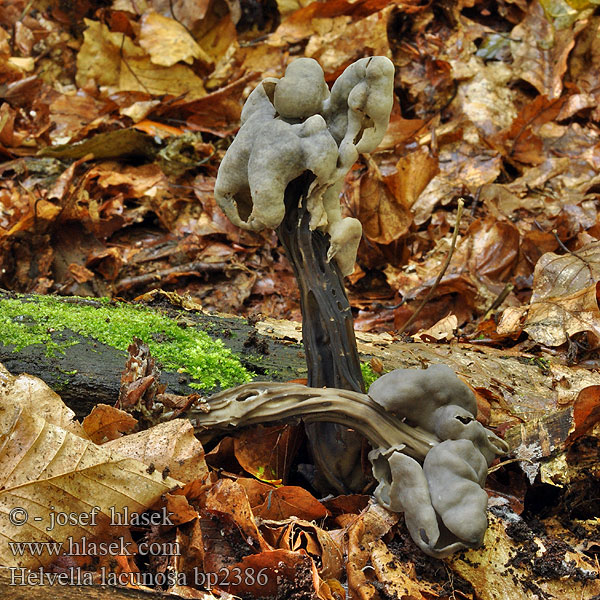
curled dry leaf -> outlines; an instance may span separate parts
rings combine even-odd
[[[327,579],[342,579],[343,559],[343,550],[338,543],[334,540],[329,532],[310,522],[292,517],[284,521],[275,521],[263,520],[261,524],[261,530],[264,536],[274,548],[278,548],[295,551],[303,550],[316,562],[320,577]]]
[[[370,600],[374,597],[375,589],[367,567],[370,560],[370,545],[388,533],[398,520],[397,515],[376,504],[370,504],[351,524],[348,528],[347,535],[348,554],[347,567],[348,586],[353,597],[363,600]]]

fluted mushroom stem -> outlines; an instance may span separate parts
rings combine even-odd
[[[353,319],[342,276],[335,261],[327,261],[327,252],[329,248],[329,236],[319,231],[311,231],[309,227],[310,214],[306,206],[306,197],[315,175],[307,171],[288,185],[285,194],[285,217],[276,231],[293,267],[299,285],[302,316],[302,332],[308,370],[308,385],[315,387],[332,387],[360,392],[365,392],[353,326]],[[306,427],[311,449],[316,466],[329,484],[324,486],[317,478],[315,485],[323,492],[334,490],[341,494],[361,490],[368,481],[361,469],[362,438],[345,427],[331,423],[315,423]]]
[[[422,462],[429,450],[441,442],[435,435],[419,427],[413,427],[387,412],[366,394],[346,390],[323,388],[313,388],[295,383],[254,382],[228,389],[200,401],[184,415],[192,422],[201,441],[205,442],[220,433],[242,427],[268,422],[294,422],[301,419],[309,425],[327,421],[351,428],[365,437],[374,448],[387,448],[404,445],[403,452]]]

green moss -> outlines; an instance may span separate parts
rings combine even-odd
[[[361,369],[366,390],[367,388],[367,391],[369,387],[380,375],[375,372],[372,368],[369,363],[361,362]]]
[[[195,386],[210,390],[217,385],[225,388],[249,381],[252,376],[220,339],[213,339],[204,332],[188,327],[181,329],[174,320],[146,307],[123,304],[116,306],[107,300],[72,299],[68,302],[49,296],[41,296],[36,298],[0,299],[0,344],[14,347],[17,351],[27,346],[37,344],[45,344],[47,355],[53,355],[78,342],[61,340],[61,330],[70,330],[121,350],[125,351],[135,336],[147,343],[153,356],[166,368],[184,371],[199,382]]]

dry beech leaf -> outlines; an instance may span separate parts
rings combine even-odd
[[[123,435],[132,431],[138,420],[128,413],[114,407],[104,404],[99,404],[94,407],[89,415],[85,417],[82,423],[84,429],[92,441],[97,444],[117,439]]]
[[[570,52],[574,45],[575,36],[586,24],[584,20],[573,27],[560,30],[556,30],[546,17],[540,3],[536,1],[531,6],[528,15],[512,31],[510,35],[510,45],[514,60],[513,67],[515,74],[535,87],[541,93],[552,99],[558,98],[561,94],[563,86],[562,79],[567,67],[567,60]]]
[[[209,473],[204,457],[204,451],[201,444],[194,435],[194,428],[188,420],[182,419],[174,419],[138,433],[133,434],[105,443],[103,447],[135,459],[153,468],[161,474],[168,468],[168,473],[174,478],[185,483],[204,478]]]
[[[572,429],[566,441],[567,444],[571,443],[587,433],[600,419],[600,385],[592,385],[581,390],[573,405],[573,424]]]
[[[553,121],[557,116],[566,101],[566,97],[549,100],[545,95],[540,95],[522,109],[508,130],[499,135],[499,139],[505,144],[509,156],[515,160],[526,164],[537,165],[543,163],[546,157],[543,148],[543,141],[539,134],[539,129],[543,124]]]
[[[369,570],[365,568],[369,565],[370,557],[370,545],[388,533],[398,520],[399,516],[374,503],[368,506],[366,510],[353,520],[347,531],[348,549],[347,568],[348,586],[353,597],[362,600],[371,600],[376,592],[374,587],[368,575]]]
[[[308,520],[314,520],[321,519],[328,516],[328,511],[315,497],[303,488],[296,486],[284,486],[270,491],[265,501],[260,505],[253,508],[253,511],[256,516],[265,519],[282,520],[292,516]]]
[[[284,521],[278,521],[262,520],[261,525],[261,532],[273,547],[295,551],[304,550],[316,563],[322,566],[318,569],[321,577],[326,580],[331,579],[341,579],[343,566],[343,548],[334,540],[329,532],[308,521],[294,518]]]
[[[384,176],[383,179],[389,188],[397,202],[402,206],[411,207],[428,184],[431,179],[439,172],[439,169],[437,157],[431,155],[427,148],[422,147],[418,150],[410,153],[400,158],[396,164],[396,172],[392,174]]]
[[[440,320],[427,330],[421,331],[411,337],[414,339],[426,342],[439,341],[449,341],[455,337],[455,332],[458,326],[458,320],[455,314],[451,314]]]
[[[382,244],[388,244],[406,234],[412,221],[412,217],[409,206],[402,203],[401,199],[395,197],[383,178],[376,163],[372,159],[367,157],[369,169],[360,179],[359,184],[353,189],[354,193],[359,195],[360,200],[355,203],[359,208],[358,217],[363,226],[363,233],[368,240]]]
[[[78,86],[85,87],[91,84],[95,84],[113,91],[139,91],[157,95],[168,94],[175,96],[185,94],[188,101],[199,98],[206,94],[202,80],[188,66],[178,63],[168,67],[154,64],[144,49],[136,46],[130,38],[124,34],[110,31],[107,26],[97,21],[84,19],[86,26],[84,33],[84,41],[77,56],[77,72],[76,79]]]
[[[204,507],[206,511],[219,515],[225,515],[232,520],[243,535],[245,542],[255,550],[271,550],[271,546],[267,543],[258,530],[251,507],[243,487],[234,481],[223,479],[218,481],[207,493]]]
[[[222,589],[237,597],[244,597],[267,598],[271,597],[288,598],[292,597],[307,598],[322,598],[326,600],[334,600],[327,588],[326,584],[320,581],[314,561],[304,553],[277,549],[250,555],[245,557],[239,562],[227,567],[227,573],[253,573],[257,576],[253,579],[243,576],[234,581],[232,576],[232,583]]]
[[[115,534],[107,529],[111,512],[120,513],[126,508],[132,513],[138,513],[147,509],[178,482],[157,472],[150,473],[145,464],[110,451],[76,435],[37,415],[34,411],[4,397],[0,398],[0,439],[2,443],[0,454],[0,560],[3,565],[36,568],[49,563],[53,557],[46,552],[38,556],[25,552],[22,556],[10,549],[9,542],[78,542],[82,537],[107,536]],[[95,527],[87,520],[52,528],[53,514],[63,513],[89,516],[94,507],[99,507]],[[27,515],[27,522],[20,526],[13,525],[9,517],[16,508],[21,516]]]
[[[287,425],[279,425],[271,427],[263,427],[259,426],[243,431],[234,438],[234,450],[235,456],[242,468],[255,477],[263,481],[281,483],[286,477],[297,448],[299,440],[298,428]]]
[[[533,340],[549,346],[557,346],[566,342],[568,337],[580,332],[589,332],[600,341],[600,312],[597,299],[597,283],[600,278],[600,242],[595,242],[572,253],[560,255],[550,252],[543,255],[535,265],[533,290],[528,314],[523,328]]]
[[[478,220],[473,223],[469,229],[468,236],[469,252],[468,261],[469,269],[480,277],[485,277],[493,281],[506,281],[513,272],[519,256],[519,231],[513,224],[507,221],[498,221],[489,217],[482,221]]]
[[[154,64],[169,67],[180,61],[192,64],[194,59],[198,59],[209,65],[213,61],[195,41],[183,25],[171,18],[162,15],[156,12],[150,11],[142,16],[139,40],[140,46],[146,50]]]
[[[14,376],[0,363],[0,405],[8,407],[13,406],[20,406],[25,413],[36,415],[50,424],[55,425],[80,437],[84,438],[88,437],[84,429],[78,422],[74,421],[75,413],[63,403],[62,399],[44,382],[39,378],[26,374]],[[0,440],[0,444],[5,443]]]

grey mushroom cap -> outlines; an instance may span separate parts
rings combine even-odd
[[[488,466],[499,456],[507,452],[508,447],[506,443],[476,420],[477,404],[471,390],[448,366],[432,365],[426,370],[402,369],[393,371],[379,378],[369,387],[369,396],[387,411],[405,420],[408,424],[422,428],[441,440],[427,452],[422,464],[404,453],[408,450],[400,446],[374,449],[369,455],[373,468],[373,473],[379,483],[374,493],[377,500],[388,509],[404,512],[406,525],[415,543],[427,554],[438,557],[446,556],[460,549],[476,547],[482,543],[487,526],[487,495],[484,489]]]
[[[475,397],[468,385],[458,378],[452,369],[443,364],[434,364],[424,370],[418,369],[397,369],[378,378],[370,387],[368,393],[371,398],[391,413],[405,418],[410,424],[419,425],[433,432],[433,420],[434,412],[440,407],[452,404],[460,407],[474,417],[477,413],[477,405]]]
[[[387,127],[393,102],[394,66],[388,58],[379,56],[361,59],[348,67],[336,81],[330,93],[325,82],[322,68],[314,59],[300,58],[291,62],[282,78],[268,78],[262,81],[249,96],[242,110],[241,127],[220,165],[215,186],[215,199],[232,222],[239,227],[256,231],[278,227],[285,215],[284,194],[287,185],[306,170],[316,175],[307,199],[311,229],[319,229],[330,235],[330,246],[326,260],[335,260],[344,276],[352,272],[363,227],[357,219],[342,216],[339,198],[345,176],[360,152],[373,151],[382,140]]]

